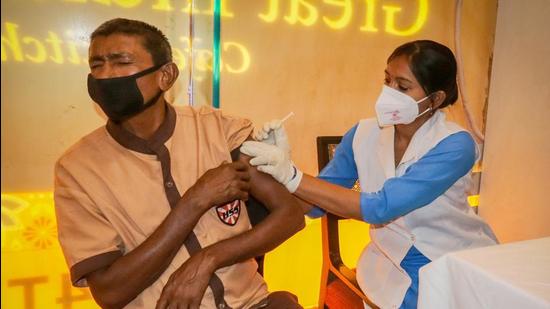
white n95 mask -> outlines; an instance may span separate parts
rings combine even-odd
[[[430,97],[429,95],[418,101],[416,101],[411,97],[403,93],[383,84],[383,88],[376,102],[375,107],[378,122],[380,126],[386,126],[398,124],[408,124],[413,122],[418,117],[431,110],[431,106],[421,114],[419,114],[418,104]]]

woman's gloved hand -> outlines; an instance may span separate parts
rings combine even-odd
[[[253,136],[255,140],[271,145],[275,145],[285,151],[290,157],[290,147],[287,134],[281,120],[276,119],[265,123],[261,128],[257,129]]]
[[[241,147],[240,151],[249,156],[253,157],[249,163],[254,166],[256,166],[259,171],[272,175],[275,179],[286,187],[288,191],[292,193],[296,191],[303,175],[301,171],[296,168],[290,157],[289,153],[285,150],[275,145],[270,145],[266,143],[254,141],[245,141]]]
[[[253,157],[250,161],[251,165],[256,166],[259,171],[272,175],[275,179],[286,187],[288,191],[292,193],[296,191],[302,178],[303,173],[296,168],[290,157],[290,147],[285,130],[280,120],[273,120],[264,124],[262,128],[256,131],[254,138],[259,141],[248,141],[244,142],[241,148],[241,152],[249,156]]]

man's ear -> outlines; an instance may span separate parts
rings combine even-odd
[[[172,62],[170,62],[166,64],[159,70],[161,71],[161,75],[159,83],[159,87],[160,87],[162,91],[166,91],[170,89],[173,85],[177,79],[179,75],[179,70],[176,64]]]

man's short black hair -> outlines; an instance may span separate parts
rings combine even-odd
[[[145,49],[151,54],[154,65],[158,65],[172,61],[172,52],[171,47],[166,36],[156,27],[141,21],[121,18],[117,18],[105,22],[98,27],[90,36],[91,40],[99,36],[108,36],[114,34],[122,34],[139,36],[143,39],[142,43]]]

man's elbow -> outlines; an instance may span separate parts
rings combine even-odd
[[[111,289],[113,290],[103,292],[99,292],[90,285],[90,290],[93,297],[96,303],[102,308],[109,309],[114,309],[123,308],[132,300],[123,299],[116,289]]]
[[[107,300],[104,301],[103,299],[101,300],[97,298],[94,295],[94,299],[99,306],[104,309],[117,309],[124,308],[124,306],[128,303],[122,302]]]
[[[305,228],[305,219],[303,218],[306,218],[302,215],[301,214],[302,219],[301,217],[300,223],[296,232],[298,232]]]
[[[111,280],[105,276],[105,270],[103,269],[93,272],[87,276],[88,286],[89,284],[90,291],[96,303],[102,308],[110,308],[108,309],[122,308],[132,301],[132,298],[128,297],[125,292],[120,289],[123,287],[117,287],[110,284]]]
[[[298,203],[291,199],[288,200],[282,199],[278,202],[281,207],[274,208],[272,213],[276,219],[279,223],[279,227],[280,226],[285,228],[279,230],[284,233],[284,237],[288,238],[295,234],[301,230],[305,227],[305,217],[302,209]]]
[[[296,222],[294,226],[294,231],[292,232],[296,233],[300,231],[305,228],[305,222],[304,215],[300,215],[300,218],[296,220]]]
[[[298,205],[293,205],[293,207],[291,207],[291,213],[289,216],[291,222],[293,234],[294,234],[305,228],[305,216],[304,216],[302,208]]]

